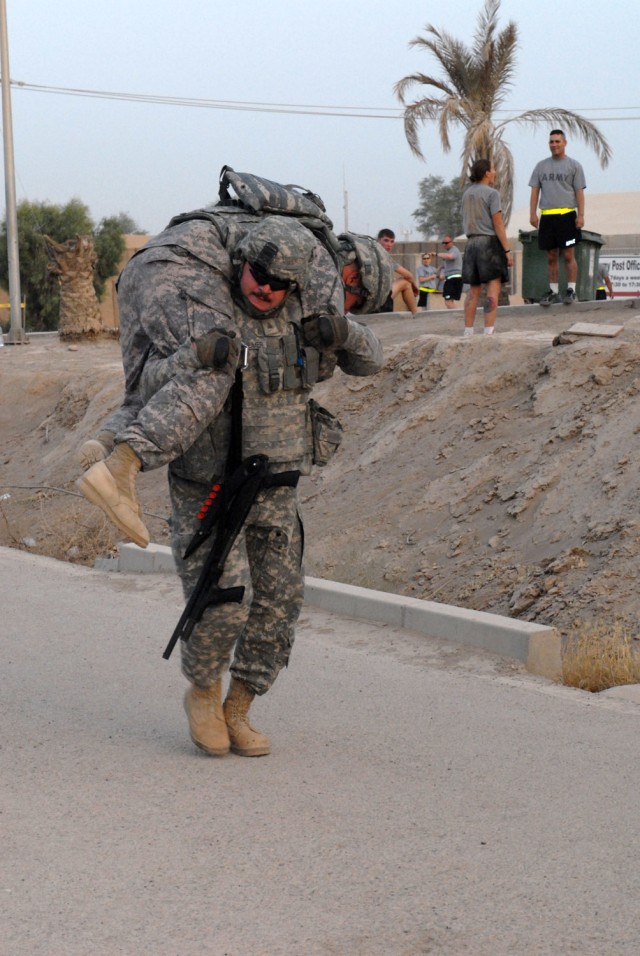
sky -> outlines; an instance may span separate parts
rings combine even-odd
[[[425,162],[412,156],[404,135],[400,106],[392,87],[403,76],[416,72],[440,75],[432,56],[408,45],[429,23],[469,43],[483,0],[405,1],[397,6],[390,0],[232,0],[111,0],[107,5],[78,0],[6,0],[10,78],[11,93],[16,199],[63,204],[76,196],[87,205],[94,220],[127,212],[144,232],[157,233],[175,214],[215,202],[222,165],[311,189],[322,197],[336,228],[374,234],[382,227],[392,228],[399,239],[419,239],[412,214],[418,204],[418,182],[427,175],[442,176],[447,182],[460,172],[460,136],[449,154],[443,153],[435,125],[424,126],[421,139]],[[567,152],[582,162],[589,192],[639,191],[640,59],[637,52],[640,18],[638,0],[501,0],[499,24],[515,21],[520,35],[516,75],[504,107],[512,111],[561,105],[595,121],[612,146],[613,157],[606,171],[582,141],[569,141]],[[514,211],[528,205],[528,180],[535,163],[548,155],[548,128],[533,129],[512,124],[505,137],[515,157]],[[234,102],[242,109],[209,108],[72,95],[28,88],[32,86]],[[342,115],[294,114],[282,105],[339,108]],[[257,103],[276,108],[278,112],[245,108]],[[360,115],[345,116],[347,106]]]

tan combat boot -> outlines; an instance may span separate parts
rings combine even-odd
[[[268,738],[259,731],[252,727],[248,720],[248,713],[255,694],[244,682],[232,678],[224,705],[224,714],[229,734],[231,749],[236,754],[249,757],[266,755],[270,753],[270,743]]]
[[[140,459],[127,443],[119,443],[107,459],[96,463],[82,476],[76,482],[77,487],[88,500],[102,509],[110,520],[129,538],[142,548],[146,548],[150,539],[148,531],[140,517],[140,510],[135,488],[135,479],[141,467]]]
[[[215,756],[222,756],[228,753],[230,748],[229,736],[223,713],[222,700],[222,682],[219,678],[212,686],[205,688],[193,685],[187,690],[184,699],[184,706],[188,717],[191,738],[196,746],[208,754]]]
[[[107,458],[113,452],[115,444],[114,439],[114,434],[109,431],[100,431],[94,439],[89,439],[81,445],[78,451],[78,458],[83,471],[87,471],[92,465]]]

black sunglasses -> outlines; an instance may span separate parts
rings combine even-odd
[[[273,292],[288,290],[291,284],[290,280],[284,280],[271,276],[258,266],[249,264],[249,269],[255,281],[261,286],[269,286]]]

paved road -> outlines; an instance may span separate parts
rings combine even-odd
[[[271,735],[275,752],[265,759],[208,758],[191,747],[180,700],[185,685],[176,660],[166,663],[160,655],[182,605],[175,576],[110,575],[8,550],[0,550],[3,619],[2,678],[0,953],[4,956],[412,956],[636,955],[640,950],[640,814],[640,704],[571,691],[523,673],[519,666],[393,630],[306,609],[291,667],[255,706],[256,722]]]

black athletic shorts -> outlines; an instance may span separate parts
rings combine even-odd
[[[390,294],[388,298],[380,308],[379,311],[381,313],[388,313],[394,311],[394,307],[393,296]]]
[[[462,276],[463,282],[473,286],[477,286],[495,279],[499,279],[503,282],[508,281],[508,269],[506,255],[498,238],[494,236],[475,235],[469,238],[465,247],[463,261]]]
[[[539,249],[546,251],[569,248],[574,246],[582,240],[581,230],[576,227],[576,211],[574,210],[568,213],[545,215],[540,215],[539,220],[538,243]]]
[[[463,286],[463,280],[461,276],[459,277],[454,277],[446,278],[443,287],[443,298],[450,301],[453,300],[457,301],[461,298]]]
[[[606,289],[602,288],[604,289],[597,289],[596,292],[596,297],[595,295],[596,300],[606,300],[607,298],[607,294]]]

